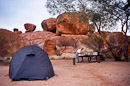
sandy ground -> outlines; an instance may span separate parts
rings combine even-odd
[[[51,60],[56,76],[53,77],[46,81],[42,80],[43,81],[11,81],[7,75],[8,73],[9,68],[9,64],[4,62],[0,62],[0,86],[130,86],[130,62],[116,62],[113,60],[107,60],[100,63],[95,62],[89,63],[86,62],[78,63],[75,65],[72,64],[72,60]]]

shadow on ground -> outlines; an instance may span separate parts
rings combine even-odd
[[[0,60],[0,66],[9,66],[10,62],[8,61]]]

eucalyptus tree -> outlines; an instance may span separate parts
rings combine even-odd
[[[130,22],[129,20],[130,11],[129,7],[125,8],[126,5],[130,3],[124,3],[124,2],[120,0],[121,1],[107,0],[94,0],[97,2],[92,3],[92,8],[91,6],[90,10],[87,11],[87,13],[89,16],[91,21],[92,21],[99,33],[100,38],[102,39],[106,47],[109,51],[112,56],[115,57],[115,60],[121,60],[122,49],[124,44],[124,40],[125,40],[128,29],[130,29],[130,27],[128,27]],[[120,49],[113,49],[108,45],[107,41],[106,41],[101,33],[101,29],[108,30],[106,31],[110,30],[108,31],[115,29],[115,27],[117,24],[117,22],[121,22],[121,27],[122,37],[121,42],[119,48]],[[126,28],[123,27],[126,26]]]
[[[130,0],[128,0],[125,2],[122,0],[47,0],[46,6],[48,9],[49,13],[56,14],[60,14],[64,12],[70,12],[74,11],[79,12],[86,12],[88,14],[90,22],[94,25],[98,32],[100,37],[104,43],[104,44],[109,51],[112,56],[115,57],[115,60],[121,60],[121,55],[124,42],[124,40],[128,31],[128,29],[130,29],[130,11]],[[101,32],[101,30],[112,31],[113,29],[117,29],[117,27],[116,27],[118,22],[122,23],[121,24],[122,39],[120,44],[120,48],[118,49],[111,49],[111,48],[103,36]],[[126,28],[123,27],[127,26],[126,27]]]
[[[47,8],[49,13],[54,14],[52,15],[60,14],[64,12],[75,12],[73,11],[79,12],[83,11],[86,12],[87,7],[91,0],[47,0],[46,5]]]

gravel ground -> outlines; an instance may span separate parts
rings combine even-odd
[[[56,75],[48,80],[46,81],[43,80],[39,81],[11,81],[8,76],[9,64],[9,63],[4,62],[0,62],[0,86],[130,86],[130,62],[116,62],[113,60],[107,60],[100,63],[94,62],[90,63],[84,62],[78,63],[75,65],[74,66],[72,60],[51,60],[54,70]]]

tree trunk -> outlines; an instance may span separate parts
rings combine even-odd
[[[114,58],[115,56],[110,48],[107,43],[100,31],[99,29],[98,31],[99,35],[107,49],[108,49],[109,52]]]
[[[119,58],[121,59],[122,50],[125,40],[127,36],[125,35],[127,35],[128,27],[128,20],[129,16],[128,14],[125,22],[122,22],[122,28],[121,26],[122,33],[122,37],[120,47],[118,51],[117,52],[120,57]],[[124,32],[124,27],[126,24],[126,30]],[[128,44],[128,46],[129,46],[129,45]]]
[[[98,27],[96,23],[94,23],[98,31],[99,35],[99,36],[108,50],[110,54],[114,57],[115,57],[115,56],[109,46],[101,33],[100,29],[101,23],[101,21],[99,27]]]
[[[123,47],[124,41],[124,35],[122,38],[122,42],[120,46],[120,48],[121,48],[119,53],[115,50],[110,49],[110,48],[106,41],[101,33],[100,28],[101,22],[99,26],[99,28],[95,22],[95,25],[98,30],[99,35],[103,42],[106,47],[111,55],[115,58],[116,61],[121,61],[121,52]]]
[[[59,55],[63,55],[62,54],[66,49],[67,46],[64,46],[64,49],[60,51],[59,50]]]
[[[129,61],[130,49],[130,42],[128,45],[127,57],[126,60]]]

